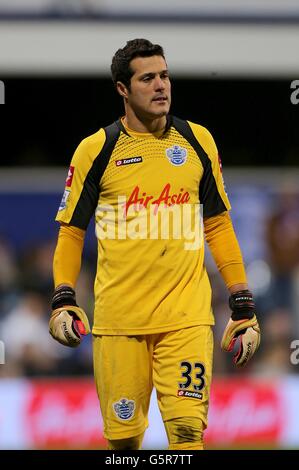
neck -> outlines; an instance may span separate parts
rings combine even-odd
[[[165,128],[167,120],[166,116],[159,117],[154,119],[144,119],[140,120],[136,115],[129,112],[126,112],[124,119],[124,125],[128,128],[137,132],[146,133],[154,133],[160,131]]]

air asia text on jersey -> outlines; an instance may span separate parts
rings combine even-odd
[[[96,235],[98,239],[150,239],[154,240],[161,239],[167,240],[184,239],[184,248],[187,250],[195,250],[201,248],[203,241],[202,218],[202,206],[199,202],[193,203],[189,202],[191,198],[189,192],[181,188],[176,192],[171,192],[171,185],[167,183],[158,196],[149,195],[141,190],[139,186],[135,186],[129,197],[125,196],[118,196],[118,203],[113,205],[100,201],[97,207],[96,214]]]
[[[175,204],[184,204],[189,202],[190,198],[188,191],[184,191],[184,188],[181,188],[179,193],[170,194],[171,187],[170,183],[167,183],[162,190],[158,198],[154,200],[154,196],[148,195],[144,192],[141,192],[139,187],[135,186],[125,205],[125,211],[126,215],[132,205],[136,211],[147,207],[149,203],[154,205],[158,208],[163,202],[165,206],[171,206]]]

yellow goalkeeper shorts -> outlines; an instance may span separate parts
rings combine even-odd
[[[144,432],[148,425],[148,409],[153,386],[156,388],[159,408],[164,421],[179,417],[196,417],[202,419],[204,429],[207,424],[207,420],[212,368],[213,344],[213,333],[210,325],[202,325],[165,333],[133,336],[93,336],[93,350],[95,379],[104,425],[104,437],[110,440],[127,438],[135,436]]]

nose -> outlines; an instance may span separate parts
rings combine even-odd
[[[155,91],[163,90],[165,89],[165,85],[163,81],[159,75],[157,75],[155,79],[154,85],[155,87]]]

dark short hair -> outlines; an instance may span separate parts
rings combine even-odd
[[[134,58],[139,57],[150,57],[156,55],[161,56],[165,59],[163,48],[157,44],[152,44],[149,40],[143,39],[134,39],[127,42],[126,46],[117,50],[112,60],[111,69],[112,79],[115,86],[117,81],[121,81],[129,90],[130,88],[130,82],[133,72],[130,67],[130,63]]]

